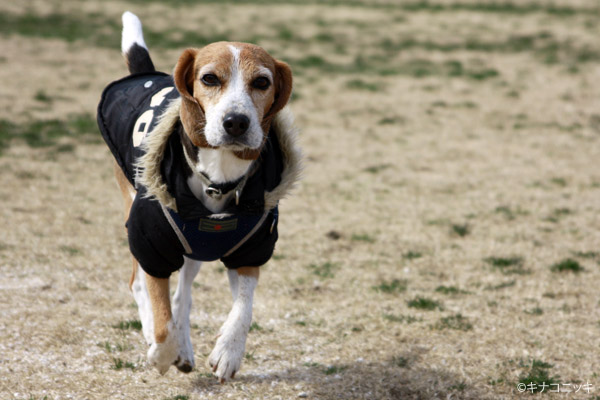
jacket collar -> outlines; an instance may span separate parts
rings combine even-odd
[[[179,119],[179,114],[181,106],[181,97],[171,102],[160,117],[157,124],[152,131],[146,138],[142,146],[145,152],[136,162],[138,173],[135,180],[146,188],[145,196],[156,199],[164,206],[177,212],[177,201],[169,192],[168,187],[161,172],[161,165],[169,139],[174,131]],[[300,177],[302,169],[302,155],[297,143],[297,130],[294,125],[292,115],[287,106],[274,117],[271,130],[277,137],[283,157],[283,170],[280,183],[273,189],[264,193],[264,210],[270,210],[293,189]],[[245,180],[237,183],[236,187],[245,184]],[[228,189],[228,187],[220,188],[214,187],[218,190]]]

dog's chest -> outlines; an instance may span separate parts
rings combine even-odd
[[[211,182],[218,184],[237,181],[247,174],[252,162],[251,160],[244,160],[237,157],[231,151],[219,149],[199,148],[197,158],[198,161],[196,165],[189,165],[193,171],[192,175],[187,178],[187,183],[190,189],[197,199],[201,201],[205,207],[214,213],[218,213],[222,211],[236,194],[234,189],[223,195],[211,195],[209,190],[209,184],[199,175],[202,174],[206,177],[210,177]],[[188,164],[192,164],[190,158],[186,156]]]

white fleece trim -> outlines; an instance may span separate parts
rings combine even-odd
[[[302,161],[302,152],[297,142],[299,130],[294,124],[294,117],[288,106],[277,113],[273,120],[271,129],[276,133],[279,140],[281,150],[283,155],[284,167],[281,177],[281,181],[279,185],[270,192],[265,192],[265,210],[269,210],[277,206],[278,202],[292,191],[301,177],[303,168]]]

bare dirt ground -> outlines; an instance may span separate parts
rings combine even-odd
[[[0,4],[0,144],[4,144],[0,158],[0,399],[179,399],[228,398],[515,399],[532,397],[519,391],[519,383],[537,392],[535,398],[600,398],[600,31],[600,13],[594,0],[539,2],[530,1],[348,2],[181,2],[27,0]],[[296,76],[293,103],[308,167],[295,194],[281,204],[280,238],[274,259],[263,268],[244,365],[234,381],[220,386],[204,365],[217,332],[231,305],[225,269],[218,263],[205,263],[195,285],[192,318],[197,369],[187,376],[173,369],[164,377],[145,365],[145,344],[139,328],[137,311],[127,286],[130,264],[119,194],[112,175],[111,157],[94,127],[95,108],[103,86],[127,73],[120,54],[120,14],[127,9],[137,13],[145,24],[147,41],[158,69],[170,71],[183,48],[221,39],[257,42],[291,65]]]

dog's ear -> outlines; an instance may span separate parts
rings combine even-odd
[[[194,74],[195,76],[194,65],[197,52],[197,49],[188,48],[181,55],[174,69],[174,81],[177,89],[183,98],[195,102],[193,96]]]
[[[287,63],[275,60],[275,75],[274,80],[275,94],[273,103],[264,118],[270,119],[286,105],[290,97],[292,90],[292,74],[291,69]]]
[[[204,112],[197,99],[193,96],[194,92],[195,71],[194,66],[196,57],[198,50],[190,48],[183,52],[178,61],[173,73],[175,85],[182,98],[182,103],[180,113],[181,121],[184,128],[194,145],[202,147],[208,147],[203,131],[205,123],[205,117]]]

